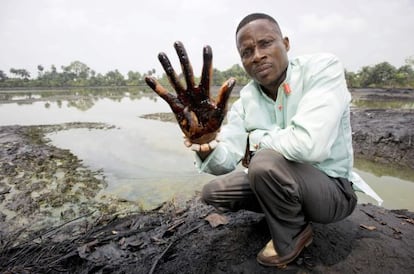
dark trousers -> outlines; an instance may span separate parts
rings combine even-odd
[[[269,227],[276,251],[282,256],[291,252],[295,246],[297,236],[309,222],[328,223],[339,221],[351,214],[357,204],[357,198],[348,179],[330,177],[311,165],[289,161],[276,151],[265,149],[257,152],[252,159],[247,173],[243,171],[236,171],[225,176],[219,177],[204,186],[202,193],[202,199],[208,204],[212,205],[218,209],[224,211],[228,210],[235,211],[243,209],[264,213]]]

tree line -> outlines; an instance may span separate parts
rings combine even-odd
[[[74,61],[66,66],[62,66],[59,71],[54,64],[48,69],[41,65],[37,65],[37,77],[32,77],[27,69],[18,68],[20,69],[13,68],[9,69],[10,75],[0,69],[0,88],[29,87],[108,87],[137,86],[143,86],[142,90],[147,90],[146,85],[144,80],[146,76],[155,76],[156,70],[152,69],[144,73],[133,71],[127,73],[126,77],[117,70],[110,71],[104,74],[98,73],[85,64],[79,61]],[[414,56],[406,59],[406,64],[398,68],[387,62],[383,62],[372,66],[365,66],[357,72],[345,71],[345,76],[349,87],[355,88],[374,87],[414,88]],[[213,69],[212,85],[219,86],[227,79],[231,77],[235,77],[237,81],[238,85],[244,85],[248,83],[250,79],[241,66],[237,64],[228,69],[223,71],[217,69]],[[155,77],[164,85],[168,85],[168,78],[165,73],[160,77]]]
[[[383,62],[372,66],[365,66],[361,68],[358,72],[350,72],[346,71],[345,76],[349,87],[358,88],[374,87],[385,88],[414,88],[414,56],[405,59],[405,65],[398,68],[394,66],[387,62]]]

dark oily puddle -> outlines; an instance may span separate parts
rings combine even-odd
[[[58,100],[37,101],[30,104],[9,103],[0,105],[0,125],[16,124],[20,125],[57,124],[68,122],[100,122],[114,125],[115,128],[105,130],[80,128],[54,132],[47,135],[52,144],[71,151],[82,160],[84,164],[94,171],[102,171],[108,187],[101,191],[101,195],[113,195],[131,201],[138,202],[146,209],[154,207],[165,201],[172,199],[185,200],[192,196],[202,188],[203,184],[212,179],[212,175],[198,173],[195,169],[193,163],[193,154],[185,148],[182,142],[181,132],[176,124],[157,120],[140,118],[143,115],[169,112],[169,108],[166,103],[154,96],[133,97],[126,95],[117,98],[95,97],[83,97],[76,100],[62,98]],[[384,200],[383,206],[390,209],[403,208],[414,210],[414,204],[411,197],[414,192],[414,177],[412,169],[402,176],[401,169],[395,168],[385,170],[384,166],[377,164],[367,166],[366,162],[356,161],[356,170]],[[376,202],[363,195],[359,195],[360,202]]]

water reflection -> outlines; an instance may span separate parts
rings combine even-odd
[[[0,104],[16,103],[19,105],[26,105],[41,101],[45,101],[45,108],[49,108],[52,102],[58,102],[58,105],[61,106],[62,100],[67,101],[69,107],[74,107],[82,111],[85,111],[93,107],[96,102],[102,99],[108,99],[117,102],[121,102],[123,98],[127,97],[133,100],[140,99],[144,97],[150,98],[156,102],[159,98],[151,93],[146,93],[136,87],[126,87],[122,88],[112,89],[104,88],[61,90],[55,90],[29,91],[22,90],[20,91],[0,91]]]
[[[380,100],[354,99],[352,102],[353,106],[360,108],[381,109],[414,109],[414,101],[406,100]]]
[[[354,162],[354,166],[361,170],[368,172],[377,177],[386,177],[384,176],[395,177],[404,180],[414,182],[414,170],[408,167],[401,167],[391,164],[385,164],[374,162],[359,158],[355,158]]]
[[[413,192],[414,194],[414,183],[411,181],[403,180],[396,177],[387,176],[383,176],[379,177],[371,173],[361,170],[355,169],[370,185],[378,194],[384,201],[382,205],[386,208],[391,209],[407,209],[414,212]],[[357,193],[358,197],[359,203],[369,203],[376,204],[376,201],[369,197],[361,193]]]
[[[59,100],[37,101],[27,104],[12,103],[4,104],[0,104],[0,125],[11,125],[15,124],[22,125],[51,124],[70,122],[102,122],[116,125],[131,124],[136,123],[137,117],[144,114],[158,112],[165,112],[169,111],[169,106],[162,100],[158,100],[152,96],[141,96],[140,99],[127,97],[124,97],[118,101],[111,98],[100,98],[93,101],[93,105],[87,108],[82,106],[87,105],[83,100],[82,103],[73,104],[71,100]]]
[[[383,206],[390,209],[408,209],[412,211],[414,210],[414,203],[413,199],[414,187],[414,169],[397,167],[390,165],[375,163],[361,159],[356,159],[355,164],[355,170],[378,194],[384,201]],[[376,204],[376,201],[367,196],[357,192],[360,203],[371,203]]]
[[[193,165],[193,156],[191,152],[183,148],[180,130],[175,124],[143,119],[135,117],[135,125],[123,126],[119,128],[110,130],[98,130],[76,129],[59,132],[47,135],[54,144],[60,147],[69,149],[79,157],[94,170],[103,169],[109,187],[103,192],[115,195],[129,200],[141,202],[147,208],[151,208],[165,201],[177,196],[188,198],[201,189],[202,185],[211,179],[212,175],[198,174]]]
[[[141,201],[147,209],[174,197],[188,198],[201,189],[202,185],[214,177],[211,175],[198,173],[193,166],[193,153],[184,148],[180,130],[177,124],[139,118],[144,114],[170,111],[169,107],[164,101],[153,95],[121,93],[108,91],[108,93],[87,94],[77,97],[72,94],[42,97],[40,101],[37,97],[28,104],[20,104],[16,101],[0,105],[0,125],[17,124],[21,125],[54,124],[69,122],[101,122],[115,125],[116,129],[106,130],[72,129],[48,135],[54,145],[69,149],[94,171],[103,169],[108,185],[105,193],[117,195],[129,200]],[[414,192],[414,173],[391,167],[387,169],[379,164],[370,165],[365,161],[356,161],[357,171],[378,193],[384,200],[384,206],[390,208],[407,208],[414,211],[414,204],[411,197]],[[373,202],[364,195],[359,195],[361,202]],[[26,99],[20,97],[22,103]]]
[[[81,111],[85,111],[93,107],[97,99],[93,98],[82,98],[78,100],[70,100],[68,103],[68,107],[74,107]]]

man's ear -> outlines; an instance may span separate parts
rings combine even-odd
[[[284,37],[283,40],[284,46],[285,44],[286,51],[289,51],[290,47],[289,37],[288,39],[288,37]]]

